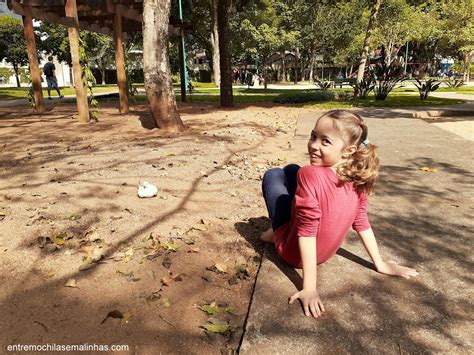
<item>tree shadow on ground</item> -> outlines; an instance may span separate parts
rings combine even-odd
[[[301,287],[302,278],[296,270],[286,265],[276,254],[273,247],[267,247],[259,276],[242,350],[264,349],[268,352],[290,353],[296,346],[301,353],[427,353],[463,353],[472,348],[472,338],[470,334],[471,290],[474,283],[471,244],[472,217],[469,197],[473,174],[467,163],[469,158],[462,155],[448,162],[433,157],[411,158],[381,167],[381,178],[375,196],[370,199],[370,219],[384,260],[395,260],[404,265],[415,267],[420,273],[419,277],[406,280],[376,273],[355,233],[350,234],[336,256],[318,268],[318,289],[327,311],[318,321],[303,316],[300,309],[286,304],[287,298]],[[420,171],[424,166],[438,169],[435,173]]]
[[[259,217],[257,218],[250,218],[246,221],[240,221],[234,224],[234,226],[238,233],[261,255],[263,254],[264,250],[265,243],[259,240],[259,235],[270,227],[270,223],[268,217]]]
[[[52,279],[45,275],[38,279],[38,271],[47,257],[54,255],[58,260],[51,260],[51,267],[60,267],[65,255],[50,254],[45,250],[38,250],[35,235],[30,234],[11,252],[22,253],[35,247],[36,259],[30,260],[31,268],[19,276],[15,286],[9,289],[1,305],[3,321],[9,328],[2,338],[4,342],[39,343],[55,342],[78,343],[86,341],[90,343],[112,343],[127,342],[131,344],[170,344],[170,339],[176,336],[176,329],[186,329],[171,307],[163,316],[165,321],[159,317],[150,322],[149,310],[142,311],[142,305],[137,305],[137,294],[130,294],[130,286],[116,289],[113,294],[90,294],[83,297],[80,289],[63,287],[69,279],[74,278],[79,285],[102,275],[101,271],[106,270],[110,259],[139,238],[175,218],[192,203],[198,187],[207,186],[205,182],[227,166],[235,156],[255,149],[274,133],[265,126],[251,123],[247,126],[259,133],[258,140],[242,148],[233,148],[232,144],[236,138],[229,133],[222,133],[215,136],[202,134],[204,130],[209,130],[212,124],[207,127],[191,130],[179,137],[181,141],[187,141],[189,148],[181,152],[184,159],[196,153],[196,139],[226,144],[225,154],[219,162],[203,166],[204,174],[197,171],[195,175],[186,177],[191,183],[173,201],[169,208],[160,210],[138,227],[128,227],[126,222],[129,211],[122,205],[113,201],[115,192],[110,188],[130,189],[136,186],[121,186],[109,178],[84,179],[80,175],[84,173],[99,174],[102,169],[117,165],[125,167],[132,163],[151,164],[152,159],[138,157],[132,161],[120,156],[110,165],[87,166],[81,165],[64,173],[60,172],[52,179],[41,174],[41,166],[58,162],[79,161],[82,154],[95,154],[99,157],[106,157],[120,148],[119,144],[106,148],[112,140],[103,140],[90,148],[86,135],[99,133],[104,129],[114,128],[114,122],[97,125],[72,126],[60,131],[55,124],[42,129],[42,135],[38,137],[37,132],[28,132],[22,137],[10,134],[8,143],[11,159],[15,159],[14,154],[25,154],[24,148],[35,142],[39,145],[32,149],[33,154],[38,154],[30,164],[12,162],[7,171],[3,172],[2,179],[16,182],[4,187],[3,191],[19,190],[33,193],[35,188],[50,184],[60,186],[60,181],[82,183],[77,195],[59,195],[61,199],[75,207],[81,218],[62,229],[68,234],[82,236],[106,215],[124,219],[124,229],[112,235],[108,244],[104,247],[103,260],[85,271],[73,270]],[[207,342],[198,324],[194,324],[195,333],[181,332],[180,336],[188,339],[180,349],[180,339],[174,341],[174,348],[160,348],[163,352],[170,351],[195,352],[194,343]],[[169,137],[144,136],[138,135],[129,144],[140,147],[144,145],[152,149],[171,147],[173,143]],[[107,312],[116,309],[123,311],[129,307],[135,308],[133,328],[112,319],[100,324]],[[184,290],[181,295],[184,300],[201,292],[211,299],[209,285],[202,280],[197,288]],[[85,203],[97,197],[103,200],[112,200],[110,204],[100,203],[86,209],[82,203],[75,203],[78,199]],[[11,203],[31,203],[21,192],[10,199]],[[43,212],[44,219],[69,220],[66,216],[59,217]],[[229,186],[214,184],[215,193],[223,193]],[[154,163],[164,167],[168,162],[155,159]],[[35,182],[24,186],[22,181],[26,177]],[[242,128],[242,123],[229,126],[225,129]],[[149,284],[143,284],[146,292],[154,291]],[[67,145],[76,143],[75,149],[67,149]],[[8,283],[8,275],[2,275],[3,280]],[[64,137],[72,134],[71,143]],[[26,153],[22,160],[31,161]],[[150,312],[162,313],[154,307]],[[29,318],[32,323],[31,327],[26,323]],[[177,157],[172,163],[180,162]],[[77,252],[73,246],[70,251]],[[56,309],[65,310],[59,313]]]

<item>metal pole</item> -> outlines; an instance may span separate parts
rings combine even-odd
[[[186,91],[188,87],[188,76],[186,62],[186,54],[184,37],[183,20],[182,2],[179,0],[179,9],[180,31],[180,51],[182,64],[181,73],[181,99],[184,103],[186,100]]]
[[[256,57],[256,72],[257,76],[259,74],[258,63],[259,57],[258,52],[257,50]]]
[[[405,71],[405,75],[407,74],[407,70],[408,56],[408,41],[406,44],[405,62],[405,66],[404,71]]]

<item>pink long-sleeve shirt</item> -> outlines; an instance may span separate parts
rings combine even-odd
[[[367,193],[357,193],[353,182],[340,183],[336,174],[331,168],[319,166],[304,166],[298,170],[296,191],[292,206],[291,220],[274,231],[275,246],[278,253],[287,263],[295,267],[301,268],[301,258],[298,243],[298,237],[316,237],[317,264],[323,263],[335,254],[342,243],[351,226],[355,231],[363,231],[371,228],[367,215]]]

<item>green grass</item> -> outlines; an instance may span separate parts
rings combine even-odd
[[[474,87],[472,86],[461,86],[455,89],[454,89],[447,87],[442,87],[437,90],[437,92],[455,92],[461,94],[465,94],[474,95]]]
[[[213,83],[196,82],[192,82],[194,88],[216,88],[215,84]],[[173,83],[173,87],[176,89],[179,89],[180,87],[180,83]],[[143,86],[143,84],[140,85]]]
[[[461,100],[430,97],[424,101],[419,100],[418,95],[408,94],[403,92],[417,92],[417,88],[398,88],[393,91],[385,101],[378,101],[374,99],[373,93],[365,100],[359,99],[351,100],[351,99],[309,103],[303,105],[307,106],[321,108],[339,108],[362,107],[398,107],[448,105],[462,103],[464,102]],[[238,103],[249,103],[272,102],[275,97],[284,93],[295,93],[309,91],[301,89],[265,89],[244,88],[240,89],[234,89],[234,101]],[[190,102],[215,102],[219,101],[219,88],[215,88],[212,83],[195,83],[200,85],[194,91],[193,95],[187,96]],[[2,88],[0,91],[0,100],[23,98],[27,97],[28,88]],[[118,92],[117,85],[97,85],[94,89],[94,93],[109,92]],[[474,94],[474,87],[462,87],[455,90],[448,88],[441,88],[439,91],[467,93]],[[75,90],[68,87],[60,89],[63,95],[75,95]],[[137,101],[146,102],[146,95],[136,95]],[[350,88],[336,89],[333,91],[342,92],[340,91],[353,92]],[[177,100],[180,100],[180,94],[177,90]],[[47,91],[43,89],[43,94],[47,97]],[[74,99],[69,99],[65,102],[74,102]],[[137,88],[142,88],[141,84],[136,84]],[[200,90],[200,88],[209,88],[205,90]],[[52,92],[53,96],[57,93]]]
[[[472,86],[461,86],[457,88],[451,88],[444,85],[443,85],[434,92],[453,92],[461,94],[465,94],[474,95],[474,87]],[[412,88],[397,88],[392,91],[394,92],[418,92],[418,89],[414,87],[410,87]]]
[[[25,87],[20,88],[0,88],[0,100],[8,100],[26,98],[28,93],[29,88]],[[114,92],[118,92],[118,87],[115,85],[98,85],[93,88],[93,93]],[[68,87],[64,87],[60,89],[62,95],[75,95],[75,89]],[[57,92],[55,90],[51,90],[52,97],[57,96]],[[43,88],[43,96],[47,98],[47,90]]]
[[[419,100],[418,96],[398,94],[389,96],[385,101],[378,101],[373,98],[373,96],[365,100],[361,99],[340,101],[337,100],[314,103],[288,105],[288,106],[316,108],[323,109],[350,108],[355,107],[407,107],[426,106],[449,105],[463,103],[463,100],[435,98],[430,97],[424,101]],[[234,95],[234,102],[239,103],[251,103],[272,102],[274,95],[271,96],[267,95],[248,94],[246,95]],[[196,95],[191,97],[187,96],[189,102],[219,102],[219,95]],[[146,95],[139,95],[134,97],[140,102],[146,102]],[[181,101],[179,93],[176,97],[177,101]]]
[[[351,99],[343,101],[330,101],[312,104],[306,104],[305,107],[308,106],[327,109],[339,108],[362,107],[405,107],[428,106],[449,105],[460,104],[464,102],[463,100],[450,99],[430,97],[426,100],[420,100],[418,96],[402,94],[390,94],[386,100],[375,100],[373,95],[369,95],[368,99]]]
[[[456,104],[460,104],[464,102],[463,100],[430,97],[426,100],[420,100],[418,96],[408,94],[394,93],[389,96],[386,100],[382,101],[375,100],[373,95],[369,95],[368,99],[357,99],[337,100],[314,103],[308,103],[300,106],[307,106],[321,108],[325,109],[359,107],[400,107],[423,106],[451,105]],[[273,98],[277,95],[274,93],[270,94],[250,94],[240,95],[234,93],[234,101],[240,103],[272,102]],[[219,95],[195,95],[191,97],[187,96],[190,102],[214,102],[219,101]],[[180,100],[180,95],[177,95],[177,100]],[[294,90],[288,90],[293,92]]]

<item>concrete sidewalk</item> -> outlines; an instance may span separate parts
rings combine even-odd
[[[386,109],[358,109],[368,123],[370,141],[377,145],[382,164],[380,178],[375,195],[370,198],[369,215],[383,258],[416,267],[420,274],[419,278],[407,280],[381,275],[370,268],[369,258],[355,235],[350,234],[337,255],[318,268],[318,289],[327,311],[319,320],[305,318],[299,305],[288,305],[287,300],[298,288],[302,280],[299,273],[280,262],[271,245],[267,246],[263,262],[259,273],[240,352],[244,354],[320,354],[361,353],[366,354],[439,353],[459,354],[473,352],[474,338],[472,291],[473,285],[472,232],[474,225],[472,220],[474,193],[472,185],[474,143],[424,120],[409,118],[412,112]],[[318,112],[309,112],[300,117],[293,146],[295,154],[291,158],[294,162],[306,163],[306,142]],[[421,171],[423,167],[436,168],[435,172]],[[472,127],[472,118],[465,118]]]

